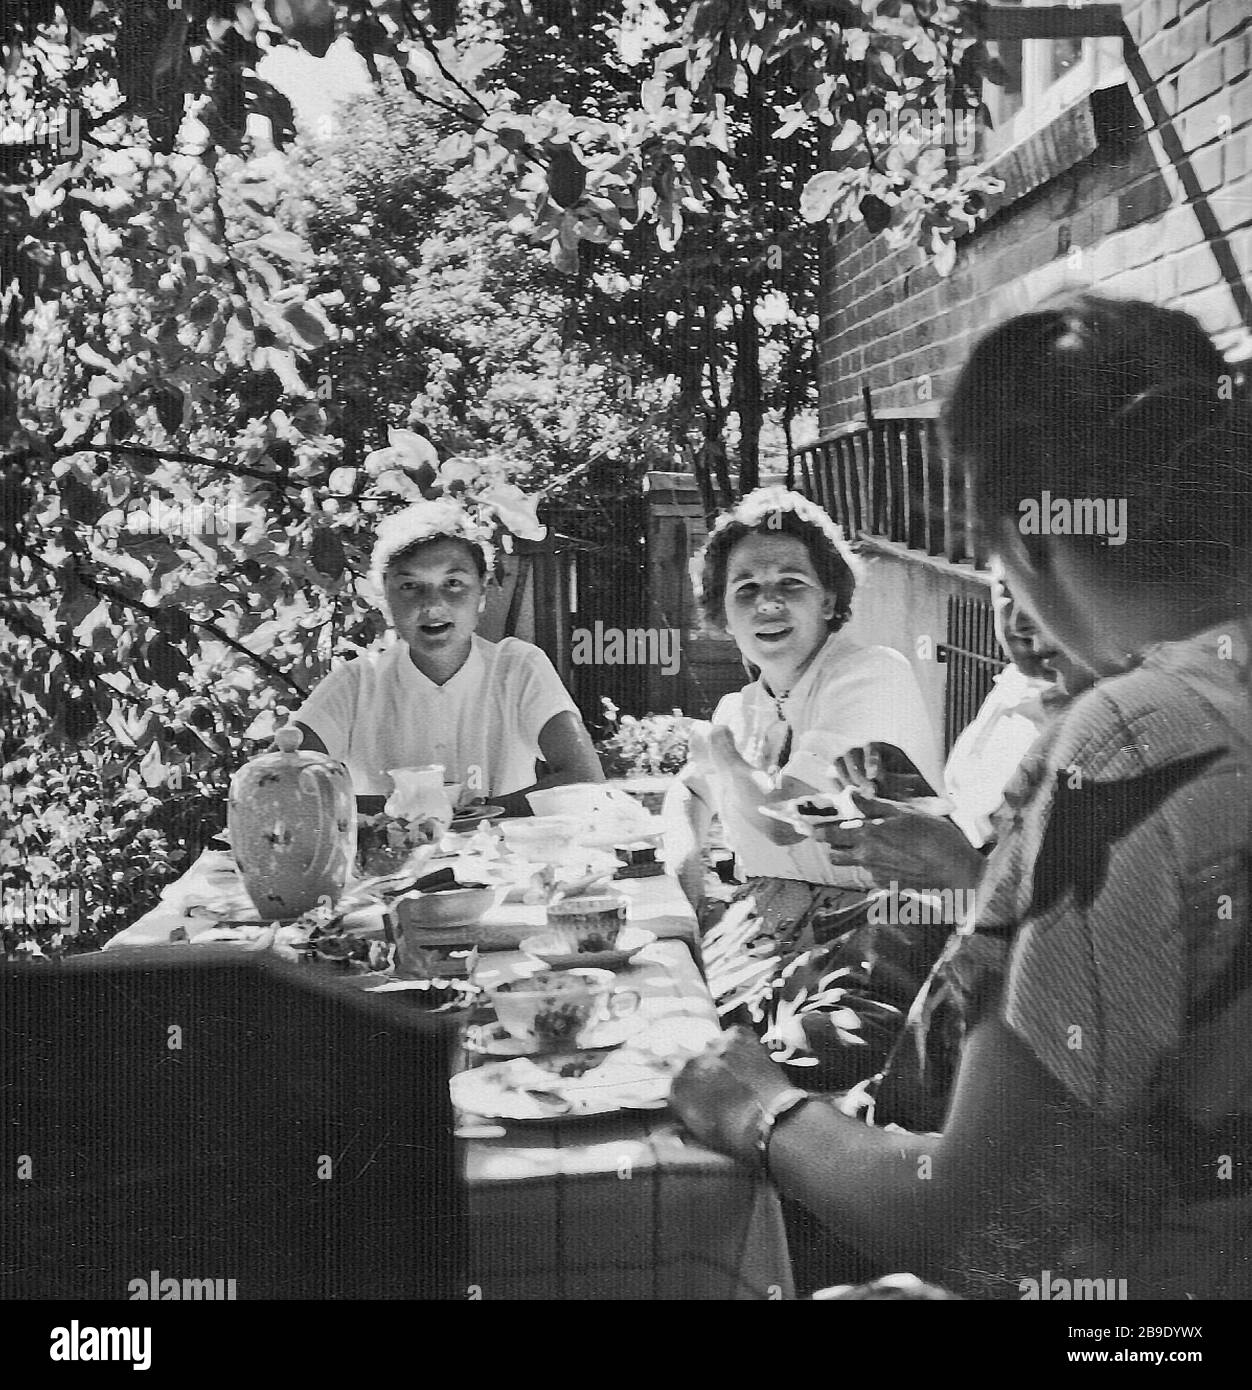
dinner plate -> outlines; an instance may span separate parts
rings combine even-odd
[[[644,1063],[611,1057],[576,1076],[560,1077],[562,1067],[583,1068],[588,1058],[574,1054],[554,1054],[538,1063],[527,1057],[492,1063],[452,1076],[450,1086],[453,1102],[463,1114],[518,1124],[562,1122],[639,1109],[660,1109],[666,1107],[672,1078]]]
[[[656,940],[656,934],[641,927],[627,927],[621,932],[617,946],[610,950],[587,953],[570,953],[561,945],[558,937],[541,933],[522,940],[519,949],[545,962],[552,969],[567,969],[581,967],[615,969],[625,965],[642,949]]]
[[[460,833],[472,829],[481,823],[495,820],[505,815],[505,808],[489,804],[457,816],[451,821],[449,829],[453,832]]]
[[[493,1056],[510,1057],[543,1057],[546,1063],[553,1057],[573,1057],[584,1053],[610,1050],[621,1046],[642,1027],[642,1021],[632,1014],[625,1017],[601,1021],[585,1031],[573,1045],[568,1041],[550,1044],[532,1040],[522,1040],[510,1034],[498,1023],[487,1024],[466,1030],[466,1045],[472,1050]]]

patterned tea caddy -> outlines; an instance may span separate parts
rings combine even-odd
[[[298,728],[283,728],[274,737],[275,750],[248,761],[232,778],[228,803],[228,823],[231,848],[240,877],[262,921],[293,919],[317,906],[321,900],[338,901],[355,859],[357,830],[355,801],[351,776],[345,764],[313,751],[298,751],[302,736]]]

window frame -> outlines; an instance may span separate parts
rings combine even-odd
[[[1092,92],[1127,81],[1120,38],[1114,37],[1083,37],[1081,57],[1069,71],[1050,80],[1050,47],[1057,39],[1020,39],[1022,55],[1021,106],[992,129],[982,123],[975,162],[984,166],[1044,129],[1068,109]],[[981,99],[994,120],[994,96],[1003,89],[984,81]],[[1055,0],[1022,0],[1023,8],[1051,4]]]

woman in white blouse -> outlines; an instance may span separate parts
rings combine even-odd
[[[874,881],[861,869],[832,866],[826,847],[796,834],[759,808],[811,790],[871,783],[880,770],[916,772],[932,787],[942,786],[941,751],[908,659],[892,648],[860,645],[844,633],[860,565],[827,513],[798,494],[777,487],[758,490],[720,518],[693,567],[705,621],[730,633],[757,678],[722,700],[715,711],[706,748],[700,746],[667,804],[667,858],[698,910],[704,893],[702,853],[712,816],[717,813],[745,884],[722,919],[704,938],[705,971],[723,1014],[731,1013],[776,972],[781,958],[813,941],[815,919],[861,903]]]
[[[511,636],[492,644],[477,634],[492,554],[489,542],[455,502],[420,502],[385,520],[378,529],[371,569],[375,589],[395,635],[392,645],[339,666],[316,687],[294,718],[304,732],[304,744],[347,763],[358,796],[385,796],[393,789],[388,769],[441,763],[447,781],[462,783],[467,796],[485,797],[515,815],[529,815],[525,794],[540,787],[604,780],[600,763],[580,715],[547,656],[538,647]],[[545,777],[536,781],[536,760],[547,766]]]

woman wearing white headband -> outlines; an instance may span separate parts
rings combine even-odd
[[[757,490],[720,518],[691,569],[706,625],[731,635],[756,680],[719,702],[705,747],[696,742],[681,784],[667,799],[667,857],[697,908],[703,895],[703,852],[712,815],[717,813],[745,884],[720,922],[704,935],[703,952],[708,979],[723,1017],[753,1006],[784,961],[827,940],[824,923],[863,905],[874,880],[860,870],[833,867],[824,847],[761,813],[760,806],[816,789],[871,785],[886,770],[918,773],[930,787],[941,785],[942,765],[938,744],[908,659],[888,647],[861,645],[844,631],[861,567],[836,524],[821,508],[795,492],[775,487]]]
[[[447,781],[462,783],[468,796],[486,797],[512,814],[529,815],[525,794],[539,787],[604,780],[600,764],[580,715],[547,656],[538,647],[512,636],[493,644],[476,633],[486,601],[486,585],[495,557],[490,528],[457,500],[443,498],[415,503],[379,525],[370,571],[376,596],[396,636],[392,646],[338,666],[320,683],[294,717],[304,732],[304,744],[346,762],[359,796],[387,795],[393,788],[388,768],[442,763]],[[536,762],[546,763],[546,776],[536,782]]]

